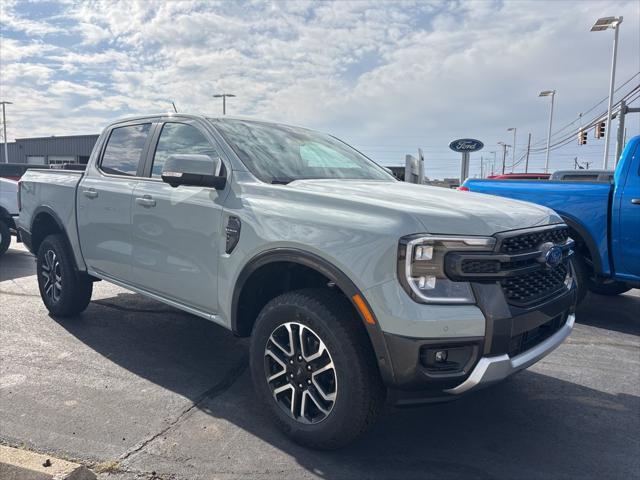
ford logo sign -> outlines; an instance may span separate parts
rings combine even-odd
[[[562,262],[563,252],[561,248],[557,246],[553,246],[546,251],[545,258],[545,263],[549,268],[553,268],[557,266]]]
[[[463,153],[468,152],[473,152],[481,150],[485,146],[481,141],[474,139],[459,139],[455,140],[449,144],[449,148],[454,151]]]

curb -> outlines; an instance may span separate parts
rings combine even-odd
[[[59,459],[46,455],[39,454],[24,450],[0,445],[0,479],[5,480],[96,480],[96,475],[84,466],[79,464]]]

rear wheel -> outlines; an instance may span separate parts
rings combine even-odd
[[[9,247],[11,240],[11,235],[9,227],[4,219],[0,219],[0,257],[6,252]]]
[[[40,293],[44,304],[51,314],[58,317],[65,317],[74,316],[85,310],[91,299],[93,285],[89,278],[77,272],[74,267],[72,257],[65,238],[60,233],[46,237],[42,242],[38,250],[36,267]]]
[[[275,298],[264,307],[255,324],[251,341],[250,363],[254,385],[259,395],[267,404],[276,422],[285,433],[301,444],[316,448],[329,449],[341,447],[353,441],[374,423],[382,403],[384,391],[366,333],[355,317],[349,301],[341,295],[320,289],[309,289],[287,293]]]

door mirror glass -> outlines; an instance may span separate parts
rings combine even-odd
[[[223,189],[226,183],[226,176],[222,173],[223,165],[220,158],[202,154],[180,154],[178,155],[170,155],[164,163],[161,176],[162,180],[173,187],[177,187],[182,185],[212,187],[218,189]]]

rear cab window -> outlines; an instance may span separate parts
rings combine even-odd
[[[114,128],[111,132],[102,156],[100,164],[100,170],[109,175],[137,176],[141,166],[142,155],[151,127],[151,123],[145,123]]]

